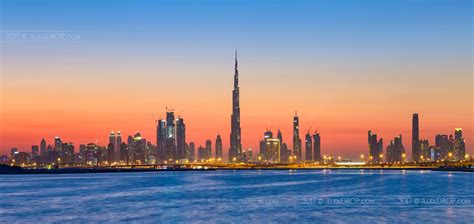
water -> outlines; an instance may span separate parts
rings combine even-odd
[[[413,171],[306,170],[308,171],[232,171],[188,172],[130,173],[43,175],[0,175],[0,222],[4,223],[89,222],[122,222],[215,223],[243,222],[250,223],[331,222],[343,223],[380,222],[400,222],[470,223],[474,223],[474,174],[470,173]]]

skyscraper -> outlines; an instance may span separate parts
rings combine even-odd
[[[300,140],[299,133],[299,118],[297,114],[297,112],[295,112],[295,115],[293,121],[293,155],[296,156],[296,160],[301,162],[302,158],[301,139]]]
[[[43,138],[40,143],[40,155],[44,157],[45,155],[46,157],[46,151],[47,153],[46,148],[47,144],[44,138]]]
[[[412,159],[415,163],[416,162],[420,161],[420,152],[419,133],[419,121],[418,114],[416,113],[414,113],[412,119]]]
[[[371,131],[369,129],[368,134],[369,154],[369,161],[372,163],[376,163],[383,162],[383,139],[377,140],[377,135]]]
[[[18,149],[16,148],[11,148],[10,153],[11,151],[10,156],[10,158],[13,159],[15,159],[15,155],[18,154]]]
[[[269,138],[265,140],[266,145],[266,149],[267,157],[268,162],[276,163],[280,163],[281,161],[281,145],[279,139],[271,138]]]
[[[114,131],[112,131],[109,136],[109,142],[107,146],[107,160],[109,163],[110,164],[114,162],[115,158],[117,143],[117,141],[116,136]]]
[[[31,148],[31,155],[33,159],[34,157],[34,159],[39,156],[39,146],[37,145],[33,145]]]
[[[120,145],[120,161],[124,163],[128,163],[129,162],[128,151],[128,147],[126,143],[124,142],[123,141]]]
[[[119,131],[117,131],[116,136],[116,143],[114,148],[115,150],[114,152],[115,156],[114,161],[120,161],[121,159],[121,149],[122,139],[121,132]]]
[[[206,140],[206,151],[207,159],[211,159],[212,157],[212,141],[210,140]]]
[[[280,129],[278,129],[277,135],[277,139],[279,139],[280,143],[284,144],[283,143],[282,134]]]
[[[131,144],[128,145],[131,146],[133,150],[133,159],[132,164],[146,164],[146,140],[142,138],[141,134],[140,133],[136,133],[133,137]]]
[[[195,158],[195,146],[194,142],[190,142],[187,148],[187,159],[192,162],[194,162]]]
[[[439,148],[438,155],[436,155],[436,158],[439,159],[444,160],[442,159],[447,159],[448,155],[452,148],[450,140],[448,136],[449,135],[441,134],[437,134],[435,137],[435,146]]]
[[[264,132],[264,136],[263,140],[261,140],[259,145],[260,147],[260,153],[262,156],[264,161],[266,161],[270,160],[270,152],[268,151],[267,142],[268,139],[273,138],[273,134],[270,130],[266,130],[268,131]]]
[[[420,139],[420,158],[424,159],[426,161],[431,161],[431,153],[430,149],[429,140],[427,139]]]
[[[314,161],[320,161],[322,160],[321,153],[321,141],[320,134],[316,132],[313,135],[313,157]]]
[[[234,88],[232,94],[232,103],[231,126],[230,140],[229,161],[232,162],[237,162],[241,161],[242,157],[241,131],[240,122],[240,110],[239,91],[239,87],[238,82],[239,78],[238,67],[237,54],[237,50],[235,53],[234,83]]]
[[[209,159],[209,157],[208,152],[206,148],[201,146],[199,146],[197,150],[198,152],[198,158],[199,162],[207,162],[205,161]]]
[[[186,150],[185,146],[186,142],[186,131],[184,122],[183,118],[179,117],[176,121],[176,150],[177,148],[176,159],[178,160],[182,160],[186,158]]]
[[[165,161],[166,159],[166,121],[164,120],[158,120],[157,123],[157,143],[156,141],[157,148],[156,152],[158,161],[161,162]]]
[[[165,151],[166,155],[166,160],[173,160],[175,159],[176,145],[175,143],[176,139],[175,125],[174,121],[175,121],[174,113],[171,109],[171,111],[167,111],[166,116],[166,141],[165,139],[166,144],[165,148],[167,149]]]
[[[308,132],[305,136],[305,160],[309,162],[313,161],[313,143],[312,138],[309,131]]]
[[[279,138],[273,138],[273,133],[269,130],[267,130],[264,134],[264,138],[260,143],[260,152],[261,156],[263,156],[262,160],[268,162],[273,163],[280,163],[281,161],[281,143]],[[281,134],[280,132],[280,136],[281,138]]]
[[[223,157],[222,152],[222,140],[220,135],[218,134],[216,139],[215,146],[215,147],[216,152],[215,150],[216,157],[215,155],[216,160],[222,160]]]
[[[116,143],[109,142],[109,144],[107,146],[107,161],[110,165],[111,164],[114,162],[115,155],[114,150],[114,144]]]
[[[60,154],[61,162],[62,163],[73,163],[74,161],[74,147],[73,143],[69,142],[70,143],[63,143],[62,148],[62,150]]]
[[[281,162],[285,163],[289,161],[289,156],[291,155],[291,151],[290,153],[287,146],[283,141],[282,132],[278,128],[277,139],[279,139],[281,147],[280,148],[280,162]]]
[[[458,160],[464,160],[465,158],[465,141],[463,137],[462,136],[462,128],[457,128],[455,129],[454,142],[454,149],[455,159]]]
[[[404,162],[403,154],[405,154],[405,149],[402,142],[402,136],[400,133],[400,135],[394,138],[395,139],[389,142],[391,143],[387,146],[386,151],[386,161],[389,162]]]
[[[54,140],[54,150],[57,151],[61,151],[62,145],[62,139],[61,141],[60,137],[55,137]]]

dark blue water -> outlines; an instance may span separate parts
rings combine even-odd
[[[417,171],[384,171],[335,170],[331,171],[233,171],[134,173],[49,175],[0,175],[0,223],[91,222],[167,222],[171,223],[196,222],[201,223],[240,222],[263,223],[318,222],[349,222],[353,223],[370,222],[394,222],[474,223],[474,174],[468,173]]]

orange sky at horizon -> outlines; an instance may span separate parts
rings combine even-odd
[[[0,155],[9,154],[12,147],[28,152],[44,138],[51,144],[55,135],[67,142],[74,142],[76,152],[81,144],[97,141],[106,146],[110,131],[121,131],[125,138],[138,132],[155,144],[156,138],[154,116],[164,118],[166,107],[171,107],[184,118],[187,130],[186,139],[202,146],[207,139],[215,140],[217,133],[221,133],[225,155],[229,146],[229,140],[234,64],[234,50],[238,49],[239,60],[242,140],[244,149],[257,149],[266,129],[270,127],[275,134],[280,127],[285,142],[292,148],[292,120],[296,109],[300,117],[300,139],[310,129],[321,133],[322,153],[357,159],[361,153],[368,154],[367,131],[371,130],[384,139],[384,152],[391,139],[401,133],[407,154],[411,155],[411,121],[413,113],[420,113],[420,135],[434,145],[435,134],[454,134],[454,128],[463,128],[467,154],[473,155],[474,127],[473,111],[474,103],[472,1],[437,1],[347,1],[129,1],[51,1],[2,1],[0,18]]]
[[[107,145],[109,131],[120,130],[125,137],[139,132],[152,143],[156,143],[153,114],[156,118],[163,118],[165,114],[165,107],[174,107],[176,113],[184,118],[187,129],[187,142],[194,141],[196,146],[204,145],[206,139],[210,139],[214,142],[217,132],[221,134],[226,154],[229,144],[232,77],[232,66],[230,62],[227,70],[217,71],[226,74],[213,82],[214,86],[206,81],[193,78],[189,82],[177,76],[172,78],[173,82],[180,80],[187,90],[181,93],[166,94],[166,89],[136,88],[135,81],[124,82],[120,80],[106,83],[107,79],[88,86],[81,92],[84,83],[75,84],[67,80],[55,88],[39,88],[44,84],[40,79],[36,82],[24,82],[20,76],[3,79],[2,92],[2,117],[0,153],[8,155],[10,147],[16,147],[23,151],[30,151],[31,145],[36,144],[44,137],[48,143],[52,143],[54,136],[60,136],[64,141],[73,142],[78,150],[78,145],[98,141],[100,145]],[[359,154],[367,154],[367,130],[372,130],[384,139],[384,148],[397,134],[402,134],[407,154],[411,155],[411,116],[414,111],[420,114],[420,137],[429,139],[432,145],[436,133],[452,134],[457,127],[463,128],[468,153],[472,154],[470,140],[474,134],[472,128],[466,121],[472,120],[471,112],[463,99],[453,100],[448,96],[451,107],[439,109],[435,100],[445,100],[439,98],[424,101],[425,107],[418,107],[419,99],[428,99],[430,91],[419,93],[415,99],[407,100],[415,92],[409,90],[395,94],[389,89],[379,94],[371,94],[361,82],[353,79],[337,85],[306,83],[301,80],[286,80],[280,76],[280,80],[254,79],[265,75],[247,70],[245,61],[240,63],[241,113],[243,147],[258,150],[258,143],[268,127],[276,134],[278,128],[282,129],[284,141],[292,148],[292,118],[296,109],[300,118],[300,138],[304,139],[307,130],[318,130],[322,138],[322,153],[357,159]],[[261,91],[262,86],[285,82],[289,85],[282,85],[281,90],[266,94]],[[125,91],[112,92],[111,87],[115,84]],[[300,88],[292,88],[292,83],[299,83]],[[210,87],[203,92],[200,86]],[[384,99],[384,103],[376,104],[380,99]],[[317,91],[308,87],[318,86]],[[288,94],[296,89],[298,93]],[[36,89],[28,93],[27,89]],[[452,116],[444,116],[455,112]],[[346,94],[349,88],[351,94]]]

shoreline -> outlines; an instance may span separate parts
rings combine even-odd
[[[410,170],[408,171],[418,170],[435,171],[474,172],[474,168],[462,167],[303,167],[305,168],[299,167],[298,168],[292,167],[216,167],[194,168],[178,168],[174,167],[158,168],[100,168],[96,167],[90,168],[52,168],[54,169],[41,168],[29,169],[16,166],[10,166],[2,165],[0,168],[0,175],[4,174],[7,175],[36,174],[69,174],[92,173],[119,173],[142,172],[159,172],[182,171],[209,171],[232,170],[236,171],[251,170],[304,170],[370,170],[368,171],[377,170]]]

